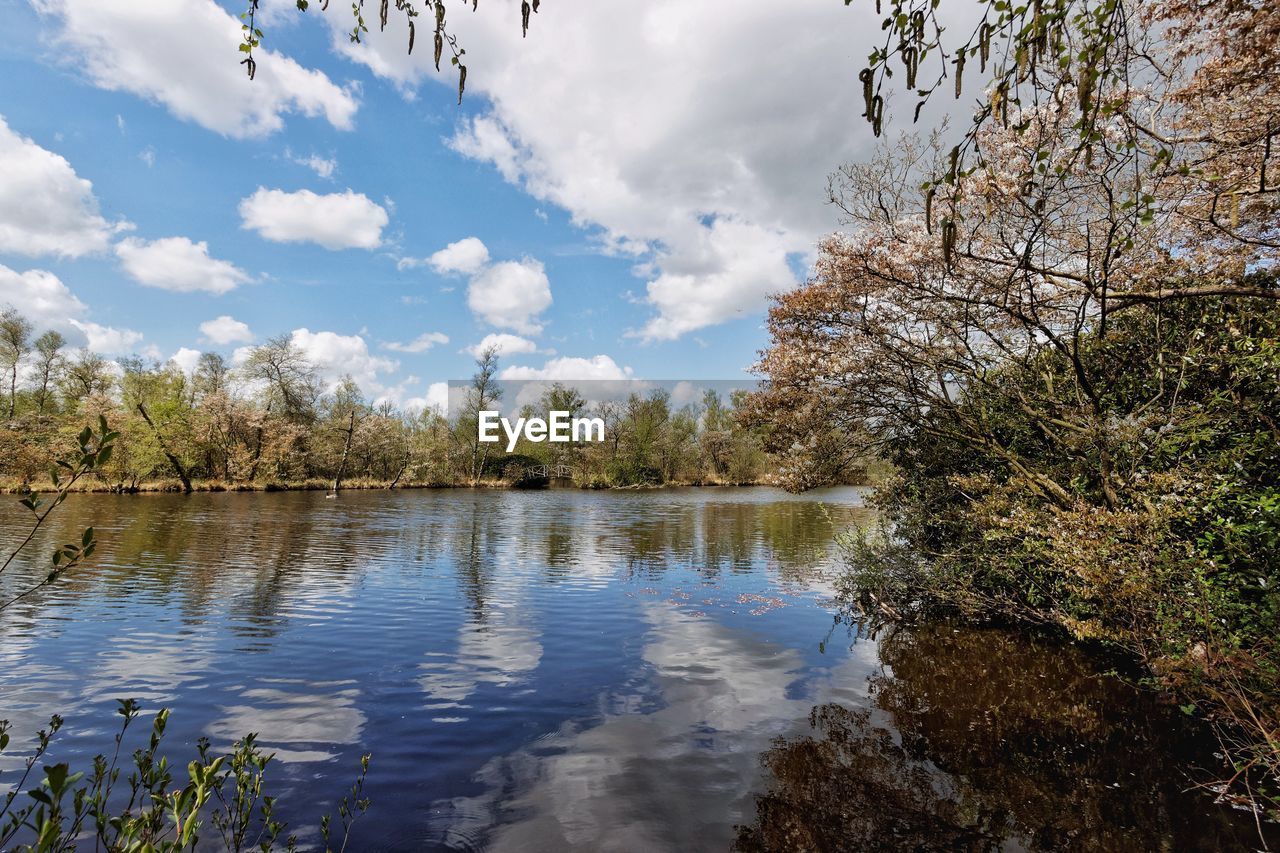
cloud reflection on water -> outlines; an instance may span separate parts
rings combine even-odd
[[[437,803],[435,843],[485,846],[492,851],[563,850],[639,851],[726,846],[734,824],[749,818],[761,774],[758,755],[777,737],[791,732],[816,701],[837,697],[847,702],[865,698],[866,677],[877,667],[873,643],[860,644],[830,669],[807,673],[799,651],[707,618],[697,618],[657,601],[642,605],[648,628],[642,656],[650,674],[643,688],[654,693],[610,698],[602,704],[611,709],[599,722],[570,721],[549,737],[485,764],[477,777],[489,789],[480,796]],[[635,713],[636,706],[659,705],[650,713]]]
[[[276,760],[287,763],[325,761],[338,753],[337,749],[325,749],[359,742],[366,722],[366,714],[354,705],[360,694],[353,682],[312,683],[290,679],[263,681],[269,685],[245,690],[239,695],[243,703],[222,708],[219,716],[207,726],[206,732],[220,750],[248,732],[263,733],[262,746],[275,754]]]

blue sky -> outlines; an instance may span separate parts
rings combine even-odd
[[[706,0],[705,4],[548,1],[522,41],[516,3],[489,0],[475,13],[451,10],[449,20],[469,54],[468,95],[458,107],[451,74],[435,75],[421,46],[410,58],[394,25],[357,48],[343,41],[348,18],[340,8],[300,15],[287,0],[264,2],[266,38],[255,83],[241,80],[231,15],[240,5],[203,0],[34,0],[2,0],[12,34],[0,51],[0,117],[0,301],[109,355],[137,352],[189,364],[196,350],[236,351],[274,334],[289,333],[321,363],[328,378],[350,371],[370,395],[412,405],[428,398],[432,384],[471,373],[473,348],[489,335],[503,335],[503,367],[525,378],[740,378],[768,338],[762,327],[768,295],[800,281],[818,238],[838,224],[824,200],[825,175],[868,145],[851,83],[866,52],[867,17],[833,0],[803,0],[781,21],[774,4]]]

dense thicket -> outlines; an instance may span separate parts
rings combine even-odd
[[[1076,636],[1126,649],[1168,685],[1219,721],[1239,767],[1269,768],[1271,780],[1253,778],[1254,791],[1274,798],[1280,709],[1280,406],[1280,307],[1273,302],[1213,300],[1146,308],[1120,316],[1105,338],[1093,334],[1083,342],[1082,358],[1099,384],[1115,436],[1104,447],[1082,435],[1066,437],[1045,431],[1017,403],[1046,385],[1070,386],[1071,363],[1049,351],[1033,365],[1003,368],[953,411],[933,411],[889,442],[889,455],[900,471],[877,497],[896,538],[862,541],[854,550],[848,587],[867,606],[947,605],[972,614],[997,614],[1063,626]],[[1006,456],[963,439],[963,420],[980,417],[995,444],[1037,464],[1037,473],[1064,486],[1071,500],[1061,505],[1019,474]],[[1109,507],[1096,476],[1104,452],[1122,480]]]
[[[831,194],[849,228],[823,242],[812,281],[778,298],[770,316],[771,344],[759,364],[768,387],[750,403],[755,417],[771,425],[770,447],[784,456],[783,479],[796,490],[826,482],[852,457],[878,451],[901,472],[878,496],[893,525],[890,540],[855,552],[852,590],[894,616],[932,602],[1041,622],[1133,652],[1188,705],[1230,722],[1220,729],[1241,791],[1275,797],[1280,787],[1280,611],[1275,590],[1280,529],[1277,330],[1280,257],[1280,118],[1280,12],[1275,4],[1223,2],[1061,3],[990,4],[980,48],[983,68],[991,51],[996,71],[961,146],[949,148],[945,127],[923,140],[905,136],[870,162],[849,165],[832,177]],[[892,56],[910,64],[930,42],[908,24],[909,31]]]

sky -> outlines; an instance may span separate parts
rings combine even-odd
[[[268,337],[287,333],[318,364],[327,384],[349,373],[369,398],[411,407],[439,400],[444,381],[470,376],[479,347],[496,343],[507,376],[563,379],[732,379],[744,377],[768,338],[764,320],[770,296],[803,282],[820,236],[840,226],[826,195],[827,174],[871,151],[856,76],[880,30],[871,3],[846,7],[842,0],[792,0],[786,4],[732,0],[546,0],[522,39],[518,2],[452,3],[448,23],[467,52],[467,92],[459,106],[453,69],[436,74],[422,33],[411,56],[400,19],[353,46],[346,4],[299,13],[291,0],[264,0],[256,80],[248,81],[237,52],[243,3],[200,0],[0,0],[8,32],[0,53],[0,303],[109,357],[134,353],[191,368],[200,350],[220,351],[231,363]]]

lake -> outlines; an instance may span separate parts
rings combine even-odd
[[[166,750],[181,767],[202,735],[221,749],[251,730],[278,756],[267,778],[299,840],[314,843],[319,818],[350,786],[364,751],[373,755],[367,786],[372,807],[353,832],[353,848],[384,850],[754,850],[929,849],[1226,850],[1261,846],[1252,816],[1192,789],[1212,762],[1212,744],[1176,709],[1110,675],[1078,647],[1022,633],[938,622],[872,636],[839,615],[833,599],[837,533],[870,520],[859,489],[835,489],[798,496],[756,488],[598,492],[469,490],[346,492],[334,501],[317,492],[72,497],[56,512],[32,555],[0,578],[0,592],[10,594],[38,577],[52,546],[94,523],[102,543],[94,562],[0,615],[0,716],[13,722],[15,741],[0,766],[2,787],[35,732],[55,711],[67,718],[53,757],[82,765],[112,745],[117,697],[173,709]],[[2,544],[18,542],[25,513],[10,499],[0,513]]]

